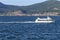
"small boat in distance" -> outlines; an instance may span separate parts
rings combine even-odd
[[[49,17],[45,18],[40,18],[38,17],[35,21],[35,23],[50,23],[55,21],[51,20],[53,19]]]

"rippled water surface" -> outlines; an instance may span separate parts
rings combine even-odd
[[[50,17],[56,22],[50,23],[0,23],[0,40],[60,40],[60,16],[52,16],[54,17]],[[20,16],[22,17],[15,17],[11,16],[13,17],[9,17],[5,16],[7,17],[0,17],[0,22],[19,22],[23,21],[21,22],[28,21],[35,21],[35,20],[37,17],[38,16],[34,17],[35,16],[30,17],[24,16],[25,17]],[[42,18],[42,17],[41,16],[41,18]],[[45,16],[45,18],[46,18],[46,17]]]

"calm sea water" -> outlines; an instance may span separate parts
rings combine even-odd
[[[52,16],[54,17],[50,17],[56,22],[50,23],[46,24],[48,23],[0,23],[0,40],[60,40],[60,16]],[[17,22],[26,21],[35,21],[35,20],[38,16],[34,17],[34,16],[29,17],[25,16],[23,17],[22,15],[21,17],[17,16],[18,17],[14,16],[9,17],[7,16],[2,16],[4,17],[0,16],[0,22],[14,22],[19,21]],[[40,16],[42,18],[46,18],[46,16],[42,16],[44,17]]]

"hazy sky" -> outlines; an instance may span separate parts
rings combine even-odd
[[[0,2],[5,3],[3,4],[15,5],[23,6],[30,5],[36,3],[40,3],[44,1],[47,1],[45,0],[0,0]]]

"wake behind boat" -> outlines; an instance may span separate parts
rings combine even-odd
[[[39,18],[39,17],[34,21],[21,21],[9,22],[0,22],[1,23],[50,23],[54,22],[52,18],[49,17],[45,18]]]
[[[35,21],[35,23],[50,23],[55,21],[51,20],[53,19],[49,17],[45,18],[40,18],[38,17]]]

